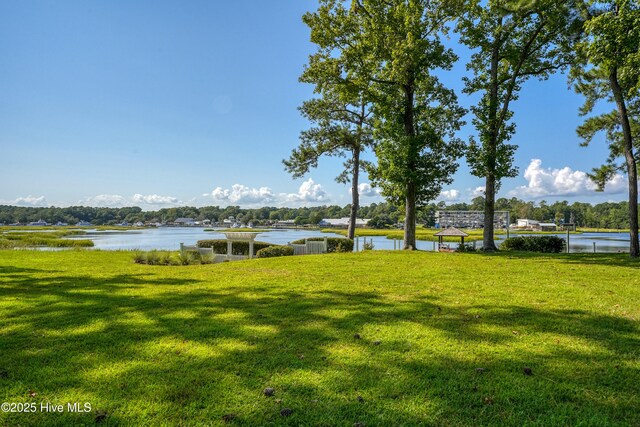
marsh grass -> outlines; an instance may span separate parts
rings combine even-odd
[[[473,426],[572,426],[640,426],[640,280],[638,264],[621,255],[470,254],[386,251],[275,258],[177,268],[134,264],[130,252],[77,251],[73,252],[0,251],[0,393],[5,401],[43,403],[91,402],[91,413],[0,413],[0,425],[161,425],[260,425]],[[270,398],[262,392],[268,387],[276,390]],[[287,418],[280,414],[286,407],[293,411]]]
[[[95,244],[89,239],[69,239],[69,237],[84,235],[87,232],[80,230],[76,230],[66,229],[68,230],[44,231],[0,231],[0,248],[6,249],[11,248],[45,247],[60,248],[72,248],[91,247]]]

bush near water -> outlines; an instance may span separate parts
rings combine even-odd
[[[506,250],[519,251],[550,253],[560,253],[564,251],[566,247],[566,243],[565,239],[551,235],[547,235],[545,236],[524,236],[505,239],[505,241],[501,244],[500,249]]]
[[[275,246],[270,246],[266,248],[260,249],[256,254],[256,258],[267,258],[285,256],[293,256],[294,252],[293,248],[289,246],[279,246],[273,245]]]

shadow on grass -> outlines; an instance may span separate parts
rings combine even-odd
[[[223,415],[233,413],[231,423],[246,425],[354,425],[521,425],[528,422],[544,425],[631,425],[639,423],[638,369],[639,327],[637,321],[579,310],[538,309],[533,307],[447,304],[432,294],[400,302],[374,292],[348,291],[284,292],[270,287],[202,286],[202,280],[170,279],[124,274],[103,277],[36,275],[37,270],[15,269],[0,279],[1,298],[14,302],[3,306],[1,345],[0,388],[6,400],[38,402],[73,397],[93,400],[94,409],[108,412],[105,424],[207,424],[221,422]],[[46,425],[94,422],[95,412],[88,414],[2,414],[4,422]],[[276,388],[275,398],[266,398],[261,391],[268,386]],[[282,417],[279,412],[284,406],[295,410],[290,417]],[[531,367],[533,376],[523,375],[523,367]]]
[[[640,259],[636,259],[630,258],[628,254],[624,253],[583,253],[567,254],[565,253],[559,254],[526,252],[514,251],[499,251],[494,253],[488,253],[466,254],[471,256],[504,257],[511,259],[551,259],[566,263],[588,265],[597,265],[615,267],[625,267],[635,269],[640,269]]]

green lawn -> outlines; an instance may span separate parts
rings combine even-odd
[[[43,252],[0,250],[0,392],[3,401],[42,404],[91,403],[91,413],[0,413],[0,425],[188,425],[249,425],[372,426],[425,425],[448,426],[508,425],[573,426],[640,426],[640,270],[623,255],[576,255],[542,256],[370,251],[359,253],[261,259],[214,265],[159,267],[133,264],[131,253],[90,251]],[[276,390],[271,398],[262,393],[267,386]],[[284,407],[293,411],[289,417],[280,416]]]

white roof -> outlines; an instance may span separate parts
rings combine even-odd
[[[538,224],[539,222],[540,221],[529,219],[519,219],[516,221],[521,222],[525,222],[529,224]]]

